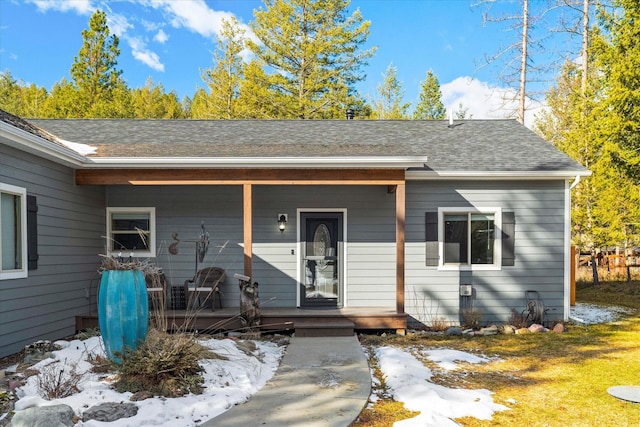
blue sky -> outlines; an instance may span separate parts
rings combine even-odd
[[[253,10],[263,5],[262,1],[248,0],[147,0],[133,1],[71,0],[0,0],[0,71],[10,71],[15,79],[50,89],[55,82],[69,76],[69,70],[82,44],[82,30],[87,29],[90,16],[97,8],[107,12],[109,27],[120,39],[121,54],[117,63],[130,87],[142,87],[148,77],[163,85],[166,91],[175,90],[180,97],[193,95],[197,87],[204,87],[199,71],[213,66],[212,53],[215,49],[215,37],[222,19],[233,15],[244,25],[253,19]],[[506,114],[497,98],[506,90],[497,77],[500,70],[498,66],[480,67],[486,55],[493,55],[520,37],[506,30],[507,24],[483,23],[483,7],[472,7],[473,0],[352,0],[350,10],[360,9],[364,19],[371,21],[371,33],[366,47],[377,46],[377,53],[364,70],[368,77],[357,86],[364,96],[373,96],[385,70],[391,63],[396,67],[405,92],[405,100],[415,105],[425,73],[431,69],[439,78],[446,107],[456,109],[461,102],[475,118],[500,117]],[[493,6],[491,15],[518,14],[520,1],[498,0]],[[536,31],[545,31],[551,23],[539,22]],[[552,39],[545,42],[551,52]]]

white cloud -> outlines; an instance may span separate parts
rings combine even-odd
[[[157,8],[161,8],[172,15],[171,23],[174,27],[179,28],[183,27],[192,31],[205,37],[210,37],[220,33],[222,26],[222,21],[231,19],[234,15],[229,12],[211,10],[203,0],[184,1],[162,0],[152,0],[151,5]]]
[[[126,16],[120,14],[110,13],[107,16],[107,24],[111,33],[117,35],[120,37],[125,37],[128,30],[135,28],[129,21]]]
[[[473,119],[494,119],[515,118],[517,109],[517,94],[515,90],[491,85],[471,77],[458,77],[452,81],[441,85],[442,99],[447,109],[455,112],[461,103],[464,109],[468,109],[467,115],[472,115]],[[545,108],[544,104],[527,98],[525,117],[525,126],[532,129],[535,119],[535,115],[540,113]]]
[[[27,2],[35,4],[39,11],[44,12],[51,10],[64,12],[73,11],[82,15],[92,14],[96,7],[92,5],[91,0],[27,0]]]
[[[154,37],[154,40],[159,43],[163,44],[168,41],[169,37],[161,28],[156,34]]]
[[[143,63],[153,69],[157,71],[164,72],[164,64],[160,60],[159,56],[154,52],[148,49],[144,41],[139,38],[133,37],[127,37],[126,39],[128,43],[132,50],[132,56],[137,60]]]

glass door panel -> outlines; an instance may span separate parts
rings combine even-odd
[[[304,275],[301,296],[301,306],[306,307],[338,307],[342,302],[341,269],[342,227],[342,213],[326,212],[301,214],[302,264]]]

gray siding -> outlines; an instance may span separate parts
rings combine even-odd
[[[75,333],[75,315],[89,312],[95,305],[97,286],[99,278],[97,271],[100,261],[98,255],[103,251],[104,221],[104,189],[100,187],[77,187],[74,183],[74,173],[71,169],[0,144],[0,182],[26,188],[27,194],[37,196],[38,214],[38,269],[30,270],[27,278],[0,281],[0,357],[14,353],[38,339],[59,339]]]
[[[297,237],[296,209],[347,209],[347,305],[395,307],[395,195],[387,193],[386,186],[364,187],[333,186],[253,186],[253,277],[260,285],[261,307],[296,307]],[[226,269],[228,273],[224,284],[222,298],[224,306],[234,307],[239,305],[238,283],[232,273],[243,273],[242,186],[188,186],[172,187],[156,186],[146,187],[114,186],[107,189],[108,206],[152,206],[156,208],[158,256],[157,263],[165,270],[172,286],[181,286],[195,271],[195,243],[179,243],[180,254],[168,255],[167,247],[173,242],[172,233],[177,232],[180,239],[194,241],[199,235],[202,220],[210,234],[211,246],[202,266],[218,266]],[[280,233],[277,226],[277,216],[281,213],[289,214],[286,232]]]
[[[407,184],[406,251],[406,310],[414,319],[427,324],[436,318],[443,317],[453,323],[458,323],[461,304],[459,293],[459,284],[470,283],[474,286],[473,307],[482,310],[484,323],[507,321],[513,308],[519,312],[525,308],[525,290],[537,290],[549,310],[548,319],[563,319],[564,253],[564,181],[517,181],[507,182],[491,181],[477,182],[455,181],[448,182],[412,181]],[[440,270],[436,267],[426,266],[425,223],[425,212],[435,210],[439,207],[501,207],[503,211],[515,212],[515,266],[504,266],[499,270],[463,272]]]

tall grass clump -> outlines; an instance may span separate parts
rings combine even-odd
[[[115,387],[118,392],[139,392],[146,391],[158,395],[168,397],[176,397],[191,393],[198,394],[202,393],[203,389],[202,385],[204,381],[201,375],[203,369],[198,362],[202,359],[225,359],[225,357],[217,354],[200,344],[192,334],[169,334],[153,329],[148,334],[145,340],[134,350],[127,349],[121,354],[122,364],[118,366],[119,372]]]

